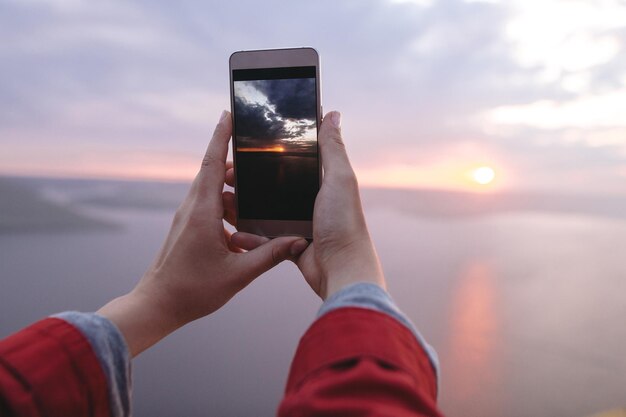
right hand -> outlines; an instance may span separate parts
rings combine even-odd
[[[318,137],[324,173],[323,182],[315,202],[313,224],[313,241],[300,256],[293,260],[296,264],[313,290],[323,299],[346,286],[357,282],[370,282],[385,288],[385,278],[373,244],[368,232],[361,204],[357,180],[348,158],[341,134],[340,120],[341,116],[339,112],[334,111],[326,114],[321,125]],[[269,238],[238,232],[231,236],[231,244],[246,250],[251,250],[268,241]],[[226,191],[224,195],[225,219],[235,226],[234,194]],[[232,186],[234,182],[234,171],[229,166],[226,175],[226,183]]]
[[[313,290],[323,299],[346,286],[358,282],[370,282],[385,288],[384,274],[367,228],[361,204],[357,180],[348,158],[341,134],[341,116],[339,112],[334,111],[326,114],[321,125],[318,137],[324,173],[322,185],[315,202],[313,224],[313,243],[296,259],[296,264]]]

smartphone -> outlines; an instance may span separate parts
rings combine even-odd
[[[320,187],[322,172],[317,139],[322,113],[321,105],[319,56],[315,48],[300,48],[242,51],[233,53],[229,59],[230,75],[231,105],[233,121],[233,151],[237,221],[236,226],[237,230],[269,237],[296,235],[312,239],[312,225],[314,202]]]

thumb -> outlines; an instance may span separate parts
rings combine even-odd
[[[336,111],[331,111],[325,115],[321,125],[318,137],[318,141],[320,149],[321,157],[325,175],[335,176],[336,175],[354,175],[353,171],[348,158],[341,132],[341,114]]]
[[[309,244],[304,238],[298,237],[280,237],[271,240],[246,253],[239,255],[243,260],[244,270],[242,276],[249,277],[253,279],[285,260],[296,257],[302,253]]]
[[[203,195],[207,192],[207,195],[214,196],[221,193],[223,189],[224,180],[226,169],[226,160],[228,152],[228,144],[230,140],[232,132],[232,123],[231,114],[227,111],[223,111],[219,121],[215,129],[204,156],[200,170],[197,176],[199,190]]]

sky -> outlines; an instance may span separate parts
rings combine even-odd
[[[292,79],[283,79],[240,81],[234,81],[234,114],[238,152],[253,151],[294,152],[303,152],[316,155],[317,149],[317,138],[316,119],[317,115],[316,100],[315,78],[296,78]]]
[[[221,110],[229,108],[228,57],[235,50],[312,45],[319,51],[322,65],[322,103],[325,110],[341,110],[344,139],[361,185],[464,190],[526,190],[571,193],[626,194],[626,3],[618,0],[464,0],[244,1],[230,2],[176,1],[0,0],[0,170],[1,174],[187,180],[194,176]],[[494,169],[496,179],[484,189],[472,182],[467,173],[483,165]]]

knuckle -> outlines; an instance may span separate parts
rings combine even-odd
[[[182,211],[184,209],[181,207],[179,207],[175,213],[172,222],[173,226],[177,226],[181,224],[183,220],[184,215]]]
[[[212,152],[208,151],[207,152],[202,161],[202,162],[201,166],[204,168],[221,164],[223,164],[223,162],[218,159]]]
[[[174,214],[172,222],[173,225],[180,225],[186,222],[190,215],[191,211],[193,207],[194,198],[188,195],[186,199],[181,203]]]
[[[352,177],[351,181],[354,188],[358,190],[359,186],[359,182],[357,177],[355,173],[353,171],[351,175]]]
[[[273,266],[279,264],[282,258],[280,251],[280,249],[276,246],[274,246],[271,251],[272,263]]]
[[[192,203],[187,216],[186,223],[196,227],[200,227],[207,224],[207,223],[213,217],[214,213],[222,214],[223,209],[219,209],[213,200],[209,198],[196,198]]]
[[[358,181],[352,169],[342,169],[335,171],[334,175],[336,183],[339,183],[343,187],[354,188],[358,188]]]
[[[215,127],[213,133],[213,137],[223,137],[227,130],[227,124],[219,122]]]
[[[204,216],[203,216],[199,210],[193,210],[190,214],[186,221],[186,226],[191,230],[197,231],[198,230],[206,225],[208,219]]]
[[[328,140],[329,138],[330,142],[343,149],[345,149],[345,144],[342,138],[341,133],[337,130],[333,130],[328,136]]]

